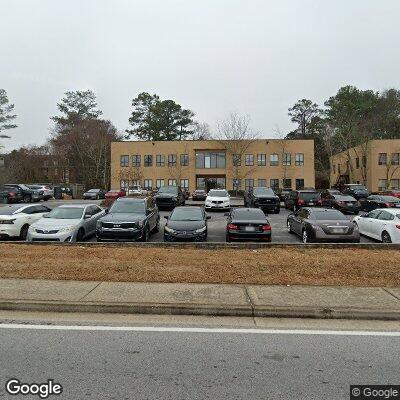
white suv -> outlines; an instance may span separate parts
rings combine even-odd
[[[147,193],[147,191],[143,189],[141,189],[143,188],[139,185],[128,186],[128,191],[127,195],[130,196],[146,195]]]
[[[208,192],[207,197],[205,201],[205,207],[207,210],[216,209],[230,209],[231,205],[230,204],[230,197],[228,193],[225,189],[213,189]]]

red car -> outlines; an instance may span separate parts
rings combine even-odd
[[[105,198],[112,198],[116,199],[121,197],[125,197],[126,195],[126,191],[122,189],[112,189],[105,194]]]
[[[400,190],[394,189],[390,190],[387,190],[379,192],[378,194],[381,195],[387,196],[391,196],[395,197],[400,198]]]

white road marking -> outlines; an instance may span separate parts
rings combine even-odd
[[[42,330],[54,330],[77,331],[116,331],[139,332],[168,332],[172,333],[176,332],[181,333],[216,333],[239,334],[277,334],[300,335],[324,335],[347,336],[377,336],[400,337],[400,331],[357,331],[335,330],[322,330],[270,329],[244,328],[240,329],[230,328],[194,328],[172,327],[165,327],[143,326],[138,327],[116,326],[90,326],[68,325],[47,325],[25,324],[0,324],[0,329]]]

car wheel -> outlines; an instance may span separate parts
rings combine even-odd
[[[27,237],[29,226],[29,225],[25,224],[27,225],[22,226],[20,233],[19,239],[20,237],[20,239],[25,241]]]
[[[142,241],[144,242],[147,242],[149,239],[149,230],[147,226],[144,230],[142,237]]]
[[[226,237],[226,242],[229,242],[227,243],[231,242],[230,236],[227,234]]]
[[[25,195],[23,198],[23,202],[25,203],[29,203],[32,202],[32,197],[29,195]]]
[[[385,243],[392,243],[392,241],[389,233],[385,231],[382,234],[382,242]]]
[[[291,227],[291,222],[289,221],[287,221],[287,229],[288,233],[293,233],[292,226]]]
[[[78,231],[76,238],[77,243],[78,242],[83,241],[85,233],[83,228],[80,228]]]
[[[310,240],[307,232],[304,228],[302,235],[302,239],[303,243],[306,243],[304,244],[310,243]]]

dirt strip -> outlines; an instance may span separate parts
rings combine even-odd
[[[146,247],[115,247],[55,246],[51,245],[45,246],[19,245],[9,243],[0,245],[0,278],[25,278],[71,280],[125,281],[140,282],[178,282],[256,284],[279,284],[378,286],[400,286],[400,254],[398,250],[378,249],[312,249],[306,248],[224,249],[168,248]]]

